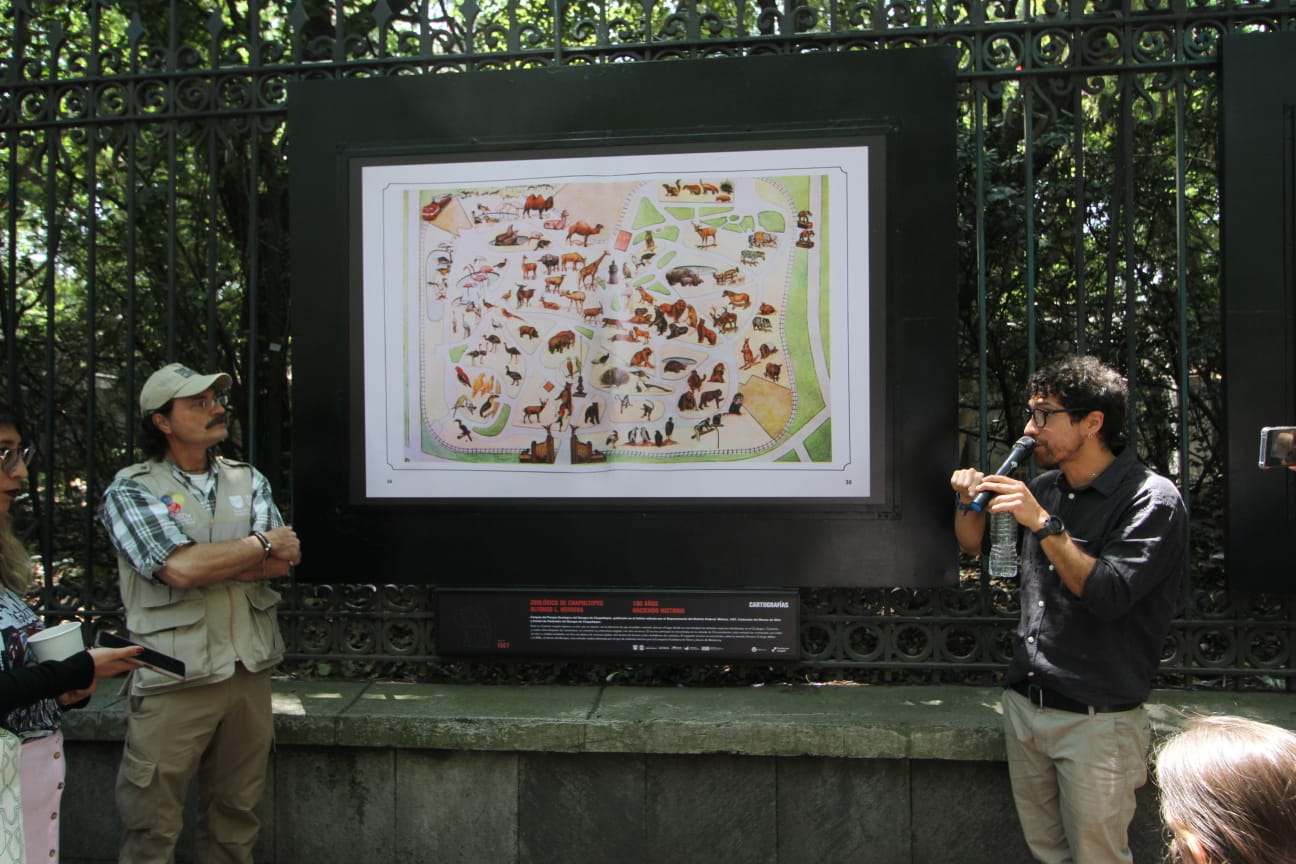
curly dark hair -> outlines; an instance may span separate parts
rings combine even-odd
[[[1076,356],[1062,359],[1038,370],[1030,377],[1027,387],[1028,397],[1040,396],[1055,399],[1072,417],[1073,422],[1091,411],[1102,411],[1105,417],[1099,435],[1108,448],[1114,451],[1123,446],[1124,428],[1128,405],[1128,393],[1125,378],[1093,356]]]
[[[174,405],[174,399],[172,399],[142,418],[140,430],[140,445],[141,449],[148,460],[159,461],[163,459],[167,452],[168,444],[166,437],[156,426],[152,421],[153,414],[161,413],[169,417]]]

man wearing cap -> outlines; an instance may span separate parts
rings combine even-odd
[[[143,667],[132,674],[125,746],[116,784],[116,799],[124,824],[120,862],[170,862],[181,827],[183,806],[190,777],[199,773],[199,816],[196,860],[250,862],[260,822],[253,811],[261,796],[273,727],[270,693],[270,670],[284,655],[275,609],[280,596],[264,580],[286,575],[300,560],[300,542],[274,505],[268,480],[252,466],[217,456],[213,448],[227,437],[225,395],[232,381],[226,373],[203,375],[175,362],[152,374],[141,391],[141,445],[147,460],[121,470],[105,492],[101,519],[118,554],[120,588],[131,638],[185,662],[183,681]]]

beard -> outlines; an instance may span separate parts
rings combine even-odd
[[[1033,453],[1033,457],[1036,467],[1040,470],[1050,470],[1058,467],[1058,460],[1051,450],[1045,445],[1037,445]]]

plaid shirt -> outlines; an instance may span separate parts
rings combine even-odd
[[[115,549],[138,572],[157,582],[156,572],[176,550],[195,543],[171,517],[165,504],[137,481],[119,476],[109,486],[104,494],[100,518]],[[272,499],[272,492],[268,479],[253,467],[252,472],[252,525],[254,530],[267,530],[285,524]],[[224,461],[218,457],[209,461],[210,469],[206,477],[194,477],[167,460],[174,479],[204,502],[209,514],[215,513],[217,481]]]

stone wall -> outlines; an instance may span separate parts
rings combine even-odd
[[[797,687],[716,689],[445,686],[284,681],[275,686],[277,741],[262,811],[264,826],[256,857],[263,862],[426,862],[476,864],[527,862],[693,862],[934,862],[1002,864],[1029,860],[1018,829],[1006,775],[996,690],[954,687]],[[70,864],[114,861],[119,828],[111,793],[123,728],[121,698],[103,695],[65,720],[70,771],[63,815],[63,859]],[[1196,694],[1159,692],[1150,707],[1158,730],[1170,729],[1185,712],[1241,713],[1296,728],[1296,701],[1286,695]],[[1136,860],[1159,861],[1163,842],[1152,786],[1142,789],[1132,837]],[[193,860],[188,827],[177,860]]]

